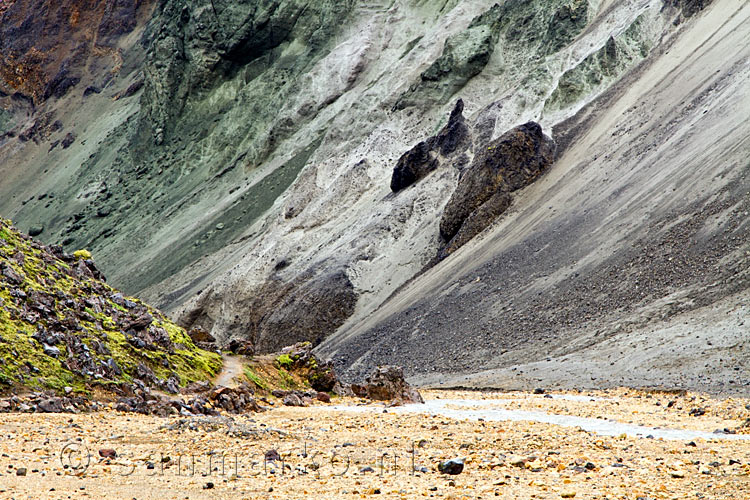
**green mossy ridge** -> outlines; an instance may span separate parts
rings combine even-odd
[[[46,248],[23,236],[12,227],[10,222],[0,218],[0,269],[8,268],[24,280],[19,285],[11,285],[11,281],[0,274],[0,391],[12,387],[36,390],[49,388],[60,393],[67,385],[77,392],[84,392],[93,387],[132,382],[137,367],[142,364],[149,368],[159,380],[176,375],[182,385],[212,377],[221,369],[222,361],[220,355],[197,348],[185,331],[156,310],[133,298],[128,298],[153,318],[153,327],[165,330],[174,346],[174,352],[155,344],[141,350],[130,343],[118,323],[130,313],[126,308],[116,304],[110,298],[116,290],[94,279],[76,277],[68,273],[70,266],[50,253]],[[45,354],[40,342],[32,338],[39,325],[46,328],[50,319],[62,320],[76,318],[81,330],[62,332],[68,337],[72,335],[88,348],[91,359],[97,364],[113,359],[122,372],[118,377],[97,379],[73,372],[63,365],[70,355],[65,341],[56,344],[61,354],[56,358]],[[30,294],[37,291],[54,302],[54,310],[34,324],[29,317],[24,316],[23,302],[13,296],[13,289]],[[88,299],[97,300],[107,312],[98,312],[90,307],[83,308],[84,313],[77,313],[64,303],[69,300],[76,304]],[[110,355],[95,355],[95,341],[109,349]],[[16,257],[23,255],[22,263]]]

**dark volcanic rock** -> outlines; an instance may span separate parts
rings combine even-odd
[[[72,145],[75,140],[75,136],[73,133],[69,133],[62,139],[61,143],[61,147],[62,145],[63,149],[67,149],[70,145]]]
[[[528,122],[509,131],[479,150],[469,168],[462,173],[455,191],[445,208],[440,224],[440,235],[447,244],[441,252],[442,257],[449,254],[488,226],[507,209],[511,201],[510,193],[529,185],[541,175],[555,159],[555,143],[543,133],[540,125],[534,122]]]
[[[457,475],[461,473],[464,468],[464,459],[452,459],[440,463],[438,466],[438,469],[441,473],[451,475]]]
[[[23,277],[10,266],[10,265],[3,263],[1,267],[1,274],[7,279],[10,284],[17,285],[23,282]]]
[[[333,391],[337,382],[337,378],[332,363],[328,362],[324,363],[318,362],[315,367],[308,376],[308,379],[313,389],[322,393]]]
[[[390,187],[393,192],[397,192],[415,183],[437,169],[443,159],[457,153],[462,153],[471,145],[471,139],[463,115],[464,103],[460,98],[450,116],[448,123],[437,135],[419,143],[409,151],[402,155],[393,171]]]
[[[681,10],[683,16],[687,18],[691,17],[702,10],[710,4],[713,0],[665,0],[664,5],[676,8]]]
[[[114,47],[121,36],[130,32],[136,27],[137,11],[141,2],[130,0],[110,0],[105,3],[104,11],[97,32],[97,44],[105,46]]]
[[[397,192],[409,186],[433,171],[438,167],[438,162],[433,153],[429,141],[422,141],[409,151],[403,155],[398,161],[393,173],[390,186],[393,192]]]
[[[293,283],[288,293],[284,294],[279,301],[260,296],[261,308],[267,314],[262,318],[258,328],[255,346],[258,352],[274,352],[292,343],[309,341],[314,345],[319,344],[325,336],[335,331],[354,311],[357,299],[357,295],[351,282],[345,272],[338,271],[303,282],[296,287]]]
[[[232,339],[228,345],[229,350],[233,353],[247,356],[251,356],[255,354],[255,349],[253,343],[250,341],[245,341],[237,339]]]
[[[370,376],[367,377],[364,384],[352,384],[351,389],[357,396],[364,397],[375,400],[385,401],[390,400],[400,404],[415,403],[425,403],[419,392],[405,381],[402,367],[386,365],[375,368]]]
[[[265,460],[268,461],[278,461],[282,460],[280,455],[276,449],[271,449],[267,451],[266,451],[264,455]]]

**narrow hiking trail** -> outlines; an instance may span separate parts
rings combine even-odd
[[[242,356],[223,356],[223,367],[221,372],[217,376],[214,382],[215,386],[236,387],[238,384],[235,379],[243,374],[243,369]]]

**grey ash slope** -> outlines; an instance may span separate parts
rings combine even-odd
[[[565,148],[548,175],[526,190],[509,215],[493,229],[411,283],[363,323],[328,340],[320,350],[333,356],[354,376],[365,366],[386,360],[407,365],[416,381],[430,384],[529,387],[541,384],[575,386],[638,385],[748,392],[750,384],[746,376],[750,331],[745,322],[749,302],[750,226],[750,99],[748,49],[739,42],[749,35],[750,8],[731,2],[720,2],[704,13],[680,36],[667,43],[598,100],[555,129],[555,136]]]

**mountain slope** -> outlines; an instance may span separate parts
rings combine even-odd
[[[748,7],[735,0],[601,0],[507,1],[397,0],[380,2],[283,0],[241,2],[192,0],[138,5],[136,17],[106,41],[123,63],[110,67],[81,58],[66,63],[69,79],[59,92],[36,94],[17,81],[5,80],[0,97],[0,212],[46,241],[93,250],[111,282],[166,308],[186,327],[202,327],[224,344],[236,339],[265,351],[309,339],[353,376],[382,361],[403,363],[412,375],[476,373],[555,356],[627,331],[642,331],[660,318],[686,314],[744,292],[744,221],[739,216],[746,162],[747,54],[743,43]],[[3,42],[18,53],[35,48],[8,36],[18,25],[43,25],[46,0],[16,0],[2,14]],[[103,18],[93,16],[84,23],[69,23],[69,39],[99,31]],[[68,20],[79,3],[72,0],[61,7]],[[98,36],[92,38],[91,55],[102,53]],[[520,153],[544,150],[541,159]],[[105,1],[104,13],[120,3]],[[41,37],[37,49],[54,42]]]
[[[748,50],[740,41],[748,37],[749,8],[736,2],[719,2],[606,93],[573,118],[556,126],[553,136],[564,149],[548,175],[530,187],[500,224],[407,286],[373,316],[328,340],[320,350],[333,355],[355,375],[365,366],[387,359],[410,366],[418,381],[446,383],[445,373],[466,373],[447,378],[447,384],[519,386],[557,383],[594,386],[611,384],[672,386],[746,391],[748,382],[743,376],[750,332],[744,322],[748,299],[750,126],[746,119],[750,110]]]

